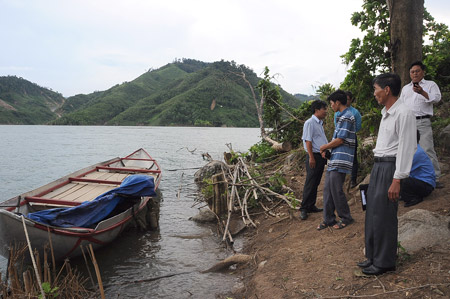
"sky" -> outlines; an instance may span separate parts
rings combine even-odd
[[[296,0],[125,0],[0,0],[0,76],[15,75],[60,93],[65,97],[105,90],[117,84],[131,81],[150,69],[156,69],[181,58],[186,58],[209,62],[224,60],[246,65],[262,78],[265,65],[275,77],[275,82],[290,93],[315,94],[315,87],[329,82],[337,88],[344,79],[348,67],[342,63],[340,56],[347,52],[353,38],[362,36],[361,31],[350,23],[352,12],[362,11],[363,0],[318,0],[314,1]],[[425,0],[425,6],[436,21],[450,25],[450,0]]]

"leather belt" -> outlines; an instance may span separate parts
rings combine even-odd
[[[425,115],[421,116],[416,116],[416,119],[420,119],[431,118],[431,115]]]
[[[394,162],[396,161],[396,157],[392,157],[393,156],[389,157],[374,157],[374,161],[377,162]]]

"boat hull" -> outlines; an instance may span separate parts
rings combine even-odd
[[[140,201],[128,209],[101,221],[93,228],[73,227],[65,228],[46,225],[26,218],[27,213],[33,210],[51,208],[59,205],[68,206],[80,204],[79,200],[100,192],[103,193],[105,189],[112,189],[126,177],[137,172],[154,176],[156,190],[161,178],[161,172],[158,164],[143,150],[141,149],[124,158],[117,158],[88,167],[56,181],[6,201],[0,205],[4,206],[0,209],[0,254],[8,258],[11,248],[28,244],[27,237],[32,248],[36,248],[42,254],[42,248],[52,248],[55,259],[59,260],[69,257],[74,257],[82,254],[82,247],[90,244],[97,249],[113,241],[130,225],[135,225],[155,228],[158,219],[150,219],[145,216],[151,213],[153,218],[160,217],[154,212],[159,210],[159,199],[155,197],[141,197]],[[108,177],[109,181],[88,178],[93,176],[98,177]],[[150,222],[148,226],[144,223],[146,218]],[[74,194],[82,194],[76,199]],[[95,174],[93,170],[101,172]]]

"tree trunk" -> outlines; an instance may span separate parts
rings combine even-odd
[[[400,76],[402,82],[402,86],[410,82],[409,67],[411,63],[418,60],[422,60],[422,42],[423,26],[424,0],[386,0],[389,9],[390,21],[391,55],[391,63],[392,71]]]

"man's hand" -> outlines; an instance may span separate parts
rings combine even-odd
[[[399,199],[400,191],[400,180],[398,179],[393,179],[393,180],[390,187],[389,186],[388,195],[389,200],[394,202]]]
[[[316,162],[314,156],[310,156],[309,159],[309,166],[311,169],[315,168],[316,164]]]
[[[327,144],[320,146],[320,153],[323,153],[327,148]]]

